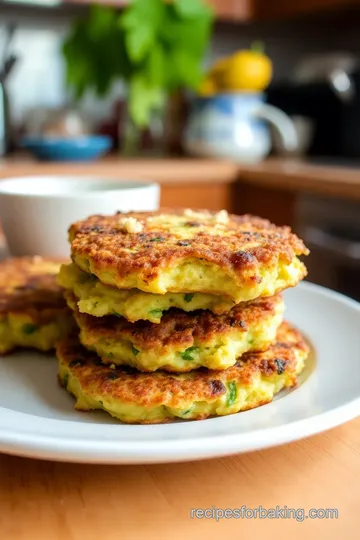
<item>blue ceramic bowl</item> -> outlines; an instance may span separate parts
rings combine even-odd
[[[53,161],[91,161],[105,154],[111,148],[112,142],[111,138],[103,135],[95,135],[93,136],[85,136],[72,139],[52,138],[37,138],[27,137],[22,140],[22,146],[28,150],[40,160]]]

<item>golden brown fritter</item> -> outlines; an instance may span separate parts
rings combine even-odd
[[[160,323],[163,314],[171,308],[177,308],[187,312],[203,309],[207,309],[216,314],[226,313],[236,305],[232,300],[224,296],[200,293],[178,293],[156,294],[143,292],[138,289],[122,289],[109,285],[105,285],[93,275],[82,271],[75,263],[67,265],[62,265],[57,280],[60,285],[73,293],[76,297],[79,311],[97,317],[101,317],[114,314],[125,317],[128,321],[133,322],[141,320],[146,320],[156,323]]]
[[[6,260],[0,263],[0,353],[6,353],[17,347],[34,347],[44,351],[54,348],[55,340],[64,336],[66,332],[73,324],[72,315],[63,296],[63,290],[56,282],[56,276],[63,261],[59,261],[37,257],[25,257]]]
[[[0,262],[0,315],[19,312],[24,313],[28,313],[40,322],[46,322],[48,316],[51,318],[51,311],[55,309],[66,309],[66,302],[63,295],[63,289],[56,283],[56,277],[59,271],[62,261],[57,261],[36,256],[34,257],[28,257],[8,259],[4,261]]]
[[[205,211],[197,212],[182,210],[176,211],[163,209],[159,212],[118,214],[111,216],[92,216],[71,226],[69,233],[73,260],[84,271],[95,274],[103,283],[123,288],[137,288],[146,292],[162,294],[169,292],[202,292],[227,295],[236,302],[253,299],[259,296],[272,295],[287,287],[296,285],[306,274],[306,269],[296,256],[309,253],[302,241],[287,227],[278,227],[263,219],[247,215],[241,216],[229,215],[224,211],[213,213]]]
[[[183,374],[176,375],[163,372],[149,374],[139,373],[129,368],[104,366],[96,355],[82,347],[76,337],[60,343],[57,348],[57,354],[59,361],[59,379],[62,385],[77,398],[76,409],[81,410],[102,409],[126,423],[162,423],[175,418],[190,419],[203,419],[209,416],[230,414],[253,408],[271,401],[275,393],[286,387],[291,387],[296,384],[297,376],[302,370],[309,350],[300,333],[288,324],[283,322],[278,332],[277,342],[265,352],[247,354],[233,367],[221,372],[202,369]]]
[[[129,365],[143,371],[154,371],[160,369],[176,372],[184,372],[201,367],[222,370],[232,366],[241,355],[250,350],[264,350],[275,340],[277,330],[282,321],[284,306],[281,295],[268,298],[261,298],[250,302],[238,304],[226,314],[216,315],[209,311],[201,310],[188,313],[174,308],[165,314],[159,324],[143,321],[132,323],[123,318],[108,316],[99,318],[80,313],[76,306],[76,298],[70,292],[66,294],[80,328],[80,340],[84,346],[93,350],[102,358],[103,362],[121,365]]]

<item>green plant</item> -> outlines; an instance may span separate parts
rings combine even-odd
[[[68,84],[74,91],[77,98],[81,97],[87,89],[92,89],[100,96],[106,94],[114,80],[121,79],[128,85],[128,105],[131,118],[138,127],[144,127],[148,125],[153,111],[163,106],[167,95],[181,88],[197,89],[202,79],[202,60],[211,35],[213,16],[212,10],[201,0],[133,0],[131,4],[120,13],[110,7],[92,6],[88,18],[76,21],[63,45]]]

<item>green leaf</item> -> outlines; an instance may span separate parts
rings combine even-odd
[[[228,391],[227,402],[227,406],[232,406],[235,402],[237,395],[237,387],[235,382],[230,382],[228,385]]]
[[[154,43],[149,53],[144,69],[146,70],[148,81],[151,86],[155,86],[162,87],[164,83],[165,79],[166,63],[166,58],[165,53],[162,46],[158,43]]]
[[[22,332],[27,335],[31,335],[35,333],[39,328],[37,325],[31,323],[27,323],[22,326]]]
[[[100,40],[94,40],[91,35],[91,25],[87,26],[87,21],[80,21],[75,24],[69,37],[63,44],[63,52],[66,63],[66,74],[69,85],[74,89],[76,97],[80,98],[87,89],[93,88],[97,94],[102,95],[108,91],[112,82],[117,76],[117,70],[113,63],[110,52],[106,53],[106,50],[112,50],[108,43],[110,35],[112,42],[118,38],[111,32]]]
[[[174,54],[173,59],[173,66],[176,71],[177,75],[177,83],[181,86],[185,86],[193,89],[197,89],[201,81],[203,76],[201,67],[197,59],[192,58],[184,51],[179,50]]]
[[[90,15],[88,25],[89,31],[89,35],[96,41],[106,35],[111,31],[114,24],[116,24],[117,18],[117,14],[115,9],[110,7],[96,5],[92,5],[90,9]]]
[[[143,73],[137,73],[131,80],[129,86],[129,103],[128,101],[130,115],[135,124],[140,127],[145,127],[149,125],[151,114],[151,112],[162,106],[164,100],[164,96],[161,89],[150,85]]]
[[[184,301],[188,303],[190,303],[192,300],[194,296],[194,293],[186,293],[184,296]]]
[[[128,104],[130,117],[139,129],[149,125],[152,113],[163,106],[166,94],[182,88],[197,88],[202,78],[202,61],[210,36],[213,19],[212,12],[204,0],[176,0],[169,2],[162,0],[133,0],[120,14],[113,8],[102,6],[92,6],[88,17],[75,21],[63,45],[67,82],[78,99],[87,91],[92,89],[98,96],[107,95],[114,81],[121,79],[128,84]]]
[[[127,49],[129,56],[133,62],[138,63],[144,59],[149,52],[151,47],[155,42],[156,35],[163,22],[165,10],[163,0],[134,0],[130,6],[125,10],[119,21],[121,27],[125,30],[126,34],[125,38]]]
[[[190,347],[183,352],[180,353],[181,357],[185,360],[194,360],[195,358],[196,353],[200,350],[199,347],[195,346],[191,346],[193,347]]]
[[[112,310],[112,315],[117,317],[119,318],[123,318],[123,315],[122,315],[118,312],[114,310]]]
[[[211,19],[205,17],[200,19],[193,19],[185,21],[181,21],[177,26],[178,38],[176,41],[177,49],[178,51],[187,52],[193,59],[197,58],[197,61],[201,62],[209,41],[211,29]]]
[[[152,45],[155,37],[154,31],[151,27],[144,25],[139,25],[139,27],[126,34],[125,39],[127,49],[129,56],[133,62],[137,63],[144,59]]]
[[[212,14],[213,12],[210,6],[206,4],[201,0],[174,0],[174,5],[175,9],[180,16],[192,18],[195,17],[200,17],[204,15]]]
[[[169,91],[173,91],[179,88],[189,88],[196,89],[200,83],[203,77],[203,72],[202,63],[204,54],[209,41],[213,21],[212,16],[206,13],[201,17],[184,19],[179,17],[172,3],[167,9],[167,24],[160,29],[160,38],[163,43],[166,50],[167,66],[165,74],[165,86]]]
[[[131,349],[134,356],[137,356],[139,354],[140,350],[136,349],[134,345],[132,345]]]
[[[165,12],[165,5],[164,0],[133,0],[129,6],[125,9],[119,19],[119,23],[122,28],[126,30],[130,30],[136,27],[140,24],[148,25],[152,26],[156,31],[162,23]]]

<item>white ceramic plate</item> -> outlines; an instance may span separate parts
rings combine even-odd
[[[56,384],[56,359],[26,352],[12,356],[0,358],[0,451],[23,456],[78,462],[119,463],[139,463],[166,462],[208,458],[260,449],[292,441],[329,429],[355,417],[360,413],[360,304],[343,296],[312,284],[305,283],[285,293],[288,319],[304,332],[315,348],[317,357],[310,359],[297,388],[280,394],[274,402],[254,410],[226,417],[153,426],[120,425],[103,412],[83,413],[73,411],[73,399]]]

